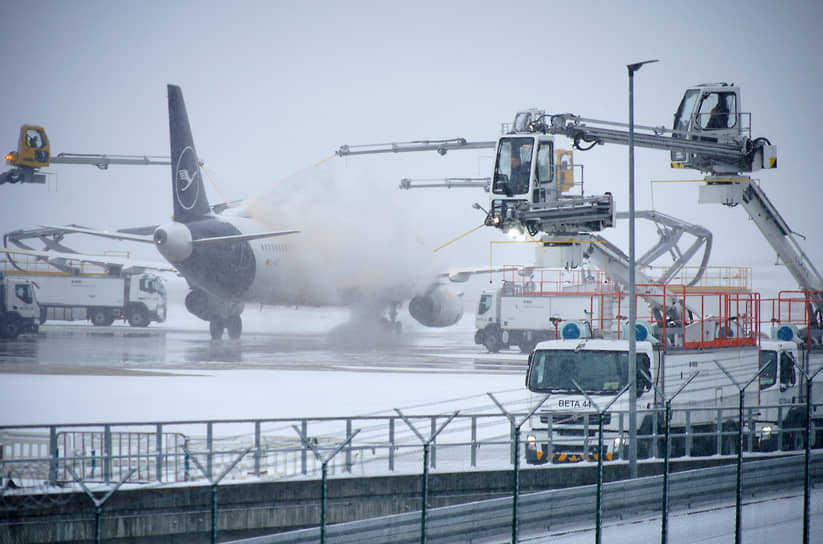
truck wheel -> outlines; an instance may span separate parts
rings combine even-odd
[[[113,318],[110,311],[102,308],[92,308],[89,314],[89,318],[91,322],[94,326],[110,326],[113,322]]]
[[[137,306],[131,308],[128,316],[128,320],[129,324],[133,327],[146,327],[149,323],[148,316],[146,310],[141,307]]]
[[[483,341],[484,345],[490,353],[496,353],[500,351],[502,344],[496,335],[487,333],[485,336]]]
[[[21,324],[19,318],[14,316],[10,316],[2,325],[2,335],[8,338],[13,340],[17,338],[21,331]]]
[[[47,320],[48,314],[48,310],[46,307],[42,306],[40,308],[40,312],[39,321],[41,325],[45,323]]]
[[[500,331],[498,325],[489,325],[482,330],[482,335],[479,337],[482,339],[482,343],[490,353],[497,353],[503,346],[500,336]]]
[[[231,339],[237,339],[241,336],[242,330],[242,319],[240,315],[231,315],[226,321],[226,327],[228,334]]]

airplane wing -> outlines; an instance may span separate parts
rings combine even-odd
[[[122,240],[154,244],[153,236],[148,236],[133,234],[127,231],[137,229],[125,229],[121,231],[104,231],[72,226],[66,226],[60,227],[54,226],[40,225],[45,228],[62,230],[66,232],[83,234],[113,239],[118,240]],[[286,230],[282,231],[272,231],[213,237],[191,240],[195,244],[201,244],[222,241],[237,241],[250,240],[288,235],[301,232],[298,230]],[[145,232],[145,229],[138,230]]]
[[[473,275],[484,274],[502,273],[504,271],[504,267],[491,267],[489,268],[460,268],[454,269],[438,274],[437,278],[447,279],[451,282],[456,283],[466,283]],[[526,270],[530,267],[525,267],[521,270]],[[523,274],[523,272],[518,273]]]
[[[64,232],[85,234],[95,236],[119,240],[123,240],[153,244],[154,241],[151,235],[139,235],[118,231],[113,232],[90,229],[71,225],[65,226],[59,226],[41,225],[43,228],[59,230]]]
[[[30,250],[2,247],[0,253],[8,254],[10,260],[13,260],[10,255],[22,255],[36,258],[58,267],[70,267],[74,263],[80,263],[91,264],[106,268],[120,267],[123,272],[137,273],[147,270],[152,270],[162,272],[176,272],[178,271],[167,263],[151,261],[139,261],[124,257],[87,255],[76,253],[66,253],[51,251],[44,251]]]
[[[197,239],[192,241],[193,244],[198,244],[222,241],[238,241],[274,237],[297,233],[301,232],[298,230],[286,230],[284,231],[274,231],[233,235],[214,237]]]

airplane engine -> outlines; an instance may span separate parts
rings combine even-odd
[[[185,301],[185,305],[188,311],[197,317],[206,321],[210,321],[219,316],[219,310],[218,305],[215,300],[202,290],[194,289],[187,294]]]
[[[172,222],[165,225],[160,226],[154,231],[153,238],[159,252],[170,262],[181,262],[187,259],[192,253],[192,236],[190,230],[184,224],[177,222]]]
[[[447,286],[441,285],[432,288],[424,295],[415,296],[409,303],[409,312],[413,318],[423,325],[430,327],[445,327],[453,325],[459,321],[463,314],[463,293],[455,291]]]

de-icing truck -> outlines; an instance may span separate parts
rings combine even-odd
[[[629,393],[618,396],[632,379],[636,385],[636,421],[637,451],[640,458],[662,456],[665,402],[693,377],[672,402],[670,454],[675,457],[736,453],[737,444],[739,388],[752,381],[744,393],[744,449],[765,451],[803,448],[806,424],[802,379],[803,361],[809,361],[803,323],[809,297],[784,295],[775,301],[761,300],[756,293],[663,291],[658,295],[641,294],[651,311],[638,319],[636,334],[636,376],[629,376],[629,346],[624,322],[616,320],[594,320],[592,330],[573,321],[560,325],[560,339],[539,343],[529,357],[526,385],[536,399],[551,394],[539,411],[532,416],[525,449],[526,461],[533,464],[603,459],[628,459],[629,427]],[[598,412],[614,401],[603,419],[603,450],[598,452]],[[796,323],[780,322],[794,302]],[[772,323],[768,340],[761,338],[760,323]],[[814,426],[823,425],[823,414],[814,414]],[[821,446],[821,431],[813,435],[813,445]],[[823,364],[817,352],[810,367]]]

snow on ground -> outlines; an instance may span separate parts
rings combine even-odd
[[[748,544],[772,544],[780,542],[802,542],[803,528],[803,489],[771,496],[744,500],[742,511],[742,541]],[[704,506],[698,510],[673,512],[669,516],[668,541],[672,543],[707,544],[727,544],[735,541],[735,502]],[[611,544],[655,544],[661,541],[661,516],[659,512],[652,517],[636,518],[603,523],[601,535],[602,541]],[[525,534],[521,535],[521,542],[535,544],[589,544],[595,540],[594,523],[585,527],[567,528],[562,531],[540,536]],[[819,488],[812,491],[810,505],[810,543],[821,543],[823,531],[823,491]]]

